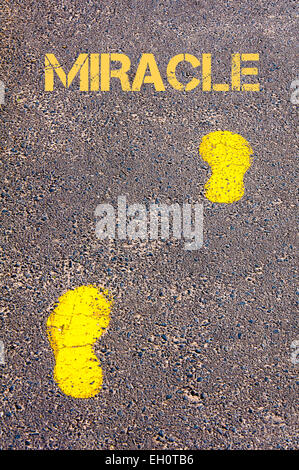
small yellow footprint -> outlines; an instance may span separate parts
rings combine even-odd
[[[237,201],[243,197],[244,193],[244,185],[243,178],[245,173],[251,165],[253,151],[250,145],[242,136],[226,131],[215,131],[204,136],[199,147],[199,152],[203,160],[209,164],[212,170],[212,175],[205,186],[205,197],[212,202],[223,203],[231,203]]]
[[[93,350],[93,345],[109,324],[113,301],[108,292],[92,285],[88,285],[69,290],[58,299],[58,304],[47,320],[47,332],[51,346],[53,350],[56,362],[54,372],[54,379],[65,394],[77,398],[87,398],[94,397],[101,389],[103,377],[99,361]]]

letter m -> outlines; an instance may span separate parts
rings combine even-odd
[[[66,74],[54,54],[45,54],[45,91],[53,91],[54,85],[54,70],[63,84],[65,88],[69,88],[74,79],[76,75],[80,72],[80,91],[88,91],[89,66],[88,53],[83,53],[85,54],[80,54],[67,75]]]
[[[181,212],[179,204],[176,203],[171,205],[161,204],[150,204],[150,239],[154,240],[158,238],[159,222],[159,212],[161,216],[160,220],[161,224],[161,239],[169,239],[170,218],[170,214],[172,211],[173,219],[173,237],[177,239],[181,239]]]

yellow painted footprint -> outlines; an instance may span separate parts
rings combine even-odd
[[[199,152],[203,160],[209,164],[212,170],[212,175],[205,186],[205,197],[212,202],[223,203],[231,203],[237,201],[243,197],[244,193],[244,184],[243,179],[245,173],[251,165],[253,159],[252,157],[253,151],[249,143],[242,136],[226,131],[215,131],[204,136],[199,147]]]
[[[65,394],[77,398],[87,398],[94,397],[101,389],[103,377],[99,361],[93,350],[93,345],[109,324],[113,300],[107,291],[92,285],[78,287],[68,291],[58,299],[58,304],[47,320],[47,332],[51,346],[53,350],[56,362],[54,372],[54,379]]]

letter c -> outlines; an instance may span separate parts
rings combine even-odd
[[[200,81],[194,77],[185,85],[179,82],[176,77],[176,68],[179,63],[184,61],[189,62],[194,69],[200,65],[200,61],[194,56],[190,54],[178,54],[170,59],[167,68],[167,78],[170,85],[175,89],[181,91],[185,90],[186,91],[191,91],[199,85]]]

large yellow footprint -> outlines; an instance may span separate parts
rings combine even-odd
[[[212,175],[205,186],[205,197],[212,202],[223,203],[231,203],[237,201],[243,197],[244,193],[244,185],[243,178],[245,173],[251,165],[253,151],[250,145],[242,136],[226,131],[215,131],[204,136],[199,147],[199,152],[202,157],[210,166],[212,170]]]
[[[103,378],[99,361],[93,350],[93,345],[108,326],[110,319],[110,313],[113,301],[108,292],[91,285],[79,287],[68,291],[58,299],[58,304],[49,317],[47,323],[47,332],[55,357],[54,379],[65,394],[77,398],[85,398],[94,397],[101,389]]]

